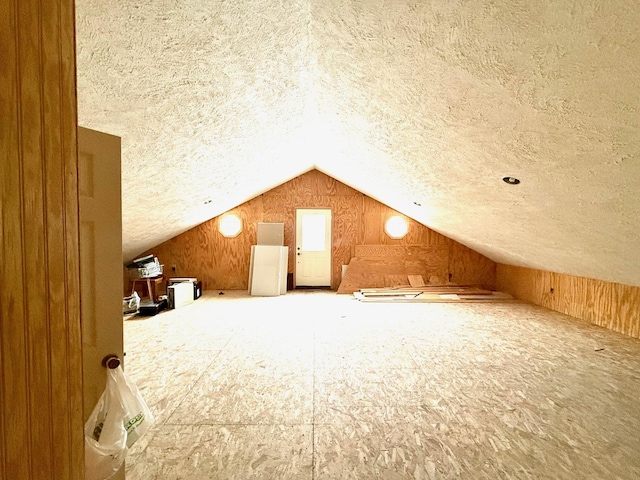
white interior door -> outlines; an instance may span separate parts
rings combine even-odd
[[[295,286],[331,286],[331,209],[296,209],[296,261]]]
[[[103,133],[78,127],[78,159],[80,223],[81,321],[82,322],[84,403],[85,422],[92,411],[106,384],[106,371],[101,363],[103,358],[109,354],[117,354],[122,360],[123,352],[123,321],[122,308],[123,286],[121,193],[121,138]],[[124,479],[124,469],[120,470],[113,479]]]

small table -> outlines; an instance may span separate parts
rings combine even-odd
[[[157,277],[139,278],[130,280],[132,285],[131,292],[131,296],[135,292],[136,284],[141,283],[146,286],[148,295],[152,302],[156,303],[157,295],[157,285],[162,283],[164,279],[163,275]]]

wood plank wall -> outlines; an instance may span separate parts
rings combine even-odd
[[[0,2],[0,86],[0,147],[1,195],[0,276],[2,283],[0,290],[0,479],[84,479],[81,329],[80,323],[76,127],[76,92],[74,20],[74,0],[21,0]]]
[[[451,281],[458,283],[480,283],[491,289],[495,284],[495,263],[462,245],[408,218],[409,232],[403,239],[392,239],[384,233],[384,221],[398,212],[316,170],[312,170],[249,201],[228,212],[237,214],[243,220],[244,230],[237,238],[225,238],[218,233],[219,216],[144,252],[155,254],[164,265],[166,276],[195,276],[202,280],[204,289],[247,289],[248,281],[250,249],[256,242],[257,222],[285,222],[285,244],[290,247],[289,272],[294,271],[295,208],[330,208],[332,212],[332,289],[336,290],[340,283],[343,265],[348,264],[352,256],[352,248],[356,245],[446,245],[451,249]]]
[[[636,338],[640,338],[640,287],[624,285],[605,281],[507,265],[497,264],[497,288],[518,298],[592,323]]]

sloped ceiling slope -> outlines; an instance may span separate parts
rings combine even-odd
[[[79,125],[122,136],[123,237],[124,259],[128,260],[141,252],[312,168],[312,162],[299,154],[300,133],[305,110],[306,92],[310,89],[309,68],[309,7],[307,2],[294,0],[285,2],[245,0],[223,1],[196,0],[132,1],[114,3],[110,0],[77,0],[77,38]]]
[[[499,262],[640,285],[640,224],[636,215],[640,204],[640,33],[640,3],[621,1],[514,2],[510,0],[459,2],[387,0],[201,1],[127,2],[116,9],[107,0],[77,0],[79,124],[123,137],[123,216],[125,260],[146,249],[314,167]],[[513,187],[501,181],[504,176],[518,177],[522,183]]]

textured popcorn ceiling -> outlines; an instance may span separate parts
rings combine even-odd
[[[124,260],[314,167],[500,262],[631,284],[640,286],[640,224],[637,215],[640,205],[640,4],[623,0],[516,2],[512,0],[479,1],[335,0],[180,0],[116,2],[104,0],[77,0],[79,124],[122,137]],[[503,176],[516,176],[523,182],[516,187],[502,183]]]

